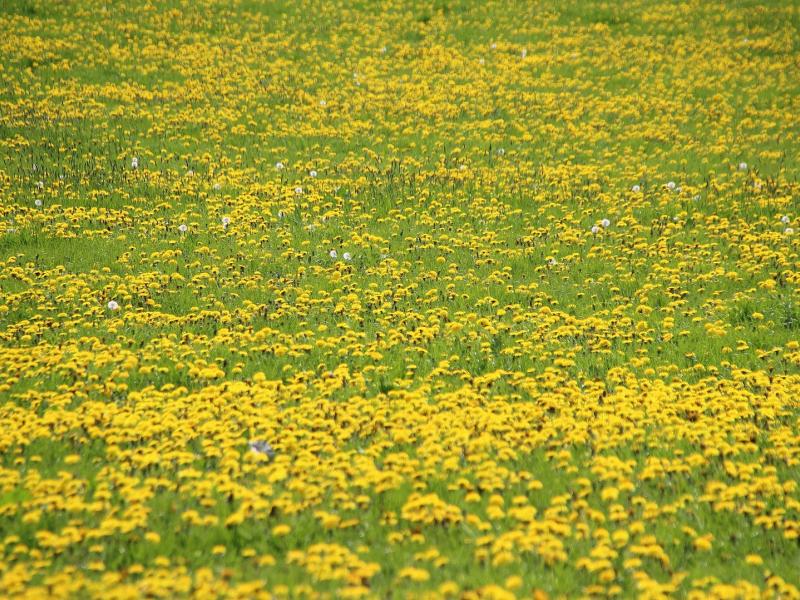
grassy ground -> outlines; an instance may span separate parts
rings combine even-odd
[[[203,0],[128,3],[0,1],[0,348],[0,597],[347,597],[800,596],[800,140],[800,6],[794,2],[281,2]],[[252,441],[269,442],[275,456],[249,448]]]

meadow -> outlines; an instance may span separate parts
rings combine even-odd
[[[0,598],[436,598],[489,599],[581,597],[800,598],[800,4],[794,1],[533,1],[155,0],[143,2],[0,0],[0,545]]]

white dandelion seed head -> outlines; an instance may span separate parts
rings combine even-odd
[[[505,153],[505,152],[504,148],[499,148],[497,149],[497,153],[499,156],[503,156]]]
[[[212,187],[215,191],[219,191],[221,188],[222,187],[220,183],[216,182],[218,183],[214,183]]]
[[[344,252],[343,255],[343,259],[346,261],[351,261],[352,259],[352,257],[351,253],[347,252]]]
[[[188,226],[185,224],[181,224],[180,226],[179,224],[178,230],[182,233],[184,233],[188,231]]]
[[[632,186],[631,191],[635,193],[639,193],[641,190],[641,189],[640,185],[636,184]]]
[[[312,169],[309,173],[310,177],[315,178],[316,178],[318,174],[317,171]]]
[[[223,227],[225,227],[225,228],[229,225],[231,221],[230,217],[226,216],[223,216],[221,220]]]
[[[118,303],[114,300],[110,300],[107,305],[108,310],[115,311],[119,309],[120,307]]]
[[[597,225],[593,225],[591,228],[591,233],[596,235],[596,234],[600,232],[600,227]]]
[[[134,169],[138,169],[139,165],[139,162],[138,157],[132,157],[131,162],[131,168]]]
[[[746,162],[740,162],[738,166],[738,169],[741,171],[746,171],[748,168],[748,166]]]
[[[676,185],[674,181],[670,181],[666,184],[666,188],[671,191],[673,191],[676,189]]]
[[[549,258],[547,261],[548,265],[553,266],[557,265],[558,263],[558,261],[554,258]]]
[[[792,235],[794,233],[794,229],[792,227],[788,227],[784,229],[784,234],[788,235]]]
[[[285,168],[285,166],[282,162],[278,161],[277,163],[276,161],[275,167],[277,170],[281,170]]]
[[[787,215],[783,215],[780,220],[781,220],[782,223],[786,224],[790,223],[791,220],[789,216]]]
[[[329,254],[330,258],[336,259],[338,256],[338,254],[336,250],[330,250]]]
[[[36,189],[38,190],[42,190],[44,187],[44,182],[42,181],[37,181],[35,185]]]
[[[600,224],[605,228],[609,227],[611,223],[609,219],[605,218],[601,220]]]
[[[294,191],[296,195],[299,195],[303,194],[303,188],[299,186],[297,187],[296,187]]]
[[[277,214],[277,215],[279,219],[283,219],[285,216],[285,215],[284,211],[280,210],[279,210]]]
[[[37,198],[34,202],[34,203],[36,207],[41,207],[43,203],[42,200]]]

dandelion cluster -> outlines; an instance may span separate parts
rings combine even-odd
[[[234,2],[211,0],[146,3],[9,0],[0,9],[0,381],[0,595],[11,598],[274,598],[327,597],[533,598],[589,596],[800,598],[800,235],[796,5],[771,0],[746,9],[724,3],[560,2]]]

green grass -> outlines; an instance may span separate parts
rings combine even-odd
[[[800,546],[789,533],[796,518],[800,366],[794,346],[800,332],[797,107],[798,5],[779,1],[678,5],[665,2],[480,3],[469,1],[354,3],[166,1],[151,5],[6,0],[0,4],[4,61],[0,76],[0,583],[19,566],[30,578],[12,597],[74,567],[87,582],[101,579],[86,566],[95,559],[143,591],[163,556],[196,577],[207,566],[217,581],[265,580],[267,589],[308,583],[319,593],[340,594],[343,582],[317,580],[288,557],[317,543],[339,544],[382,569],[368,581],[372,596],[417,596],[451,580],[467,592],[522,576],[519,597],[540,589],[554,596],[612,593],[635,596],[642,573],[663,583],[684,572],[673,595],[685,596],[710,575],[727,584],[745,581],[769,591],[766,570],[799,587]],[[517,560],[499,565],[479,556],[478,538],[520,529],[512,518],[487,515],[491,494],[500,494],[506,510],[522,495],[538,510],[536,523],[560,523],[567,560],[551,565],[534,551],[510,550]],[[397,518],[412,492],[430,493],[491,524],[486,533],[469,523],[420,524]],[[606,534],[634,532],[618,550],[611,582],[577,566]],[[628,565],[637,536],[655,535],[670,561]],[[714,482],[748,488],[729,511],[701,498]],[[270,435],[279,461],[251,467],[246,441]],[[644,477],[655,457],[686,465],[692,454],[706,457],[687,471]],[[380,492],[375,482],[355,485],[362,460],[398,483]],[[254,496],[270,504],[238,525],[225,526],[226,519]],[[327,530],[313,514],[319,509],[358,521],[351,529]],[[73,527],[86,534],[61,549],[48,548],[43,531],[58,535]],[[597,463],[614,457],[632,464],[603,480]],[[698,550],[684,526],[715,537],[711,551]],[[625,479],[635,487],[611,503],[601,490]],[[438,567],[413,555],[433,546],[449,561]],[[428,582],[397,579],[409,565],[428,569]],[[190,509],[217,521],[194,526],[180,517]],[[735,476],[726,461],[753,465],[754,474]],[[681,507],[648,515],[644,503],[667,507],[685,498]],[[527,490],[522,471],[543,482],[542,490]],[[479,502],[466,501],[465,481],[480,491]],[[291,475],[262,489],[283,465]],[[257,564],[264,553],[277,559],[275,568]],[[626,516],[614,521],[612,503],[622,504]],[[292,527],[285,538],[271,532],[280,523]],[[760,554],[764,565],[745,564],[748,554]],[[189,467],[202,474],[194,481],[180,476]],[[213,363],[222,376],[199,375]],[[277,392],[256,385],[261,374]],[[584,498],[582,477],[594,484]],[[610,227],[589,231],[607,217]]]

